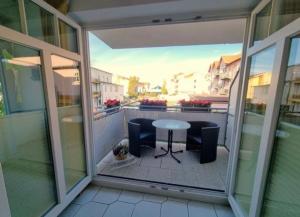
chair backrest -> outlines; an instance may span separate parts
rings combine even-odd
[[[201,135],[201,130],[202,128],[213,127],[218,127],[218,125],[216,123],[204,121],[191,121],[189,122],[191,126],[188,130],[187,132],[188,134],[197,135]]]
[[[140,133],[140,124],[135,123],[131,122],[128,122],[128,132],[129,142],[138,142]]]
[[[155,130],[155,128],[152,124],[154,120],[150,119],[140,118],[135,118],[137,119],[133,119],[128,122],[131,123],[139,124],[141,128],[140,130],[143,132],[144,131],[151,131]]]

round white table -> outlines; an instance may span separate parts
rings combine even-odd
[[[155,156],[155,158],[166,156],[169,152],[171,156],[171,157],[177,161],[179,163],[181,163],[182,162],[173,155],[173,154],[181,152],[182,154],[183,150],[177,151],[173,151],[172,149],[173,135],[173,131],[176,130],[188,130],[186,129],[190,128],[190,124],[188,122],[184,121],[169,119],[161,119],[153,122],[152,125],[156,127],[156,128],[168,130],[168,145],[167,149],[161,147],[161,149],[166,152],[165,153],[158,155]]]

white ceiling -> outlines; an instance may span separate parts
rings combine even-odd
[[[163,20],[167,18],[172,18],[173,21],[179,21],[191,19],[196,16],[202,16],[204,20],[211,19],[215,19],[227,17],[238,17],[248,15],[253,8],[260,0],[72,0],[70,3],[70,15],[82,25],[94,29],[99,29],[104,27],[121,26],[129,25],[132,26],[140,24],[142,25],[151,23],[153,19],[158,19]]]
[[[113,29],[99,30],[91,31],[109,46],[112,48],[129,48],[152,47],[184,45],[216,44],[237,43],[242,43],[244,31],[246,23],[246,19],[236,19],[232,20],[226,20],[212,21],[188,23],[148,26]]]

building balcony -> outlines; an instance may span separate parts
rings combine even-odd
[[[223,72],[225,73],[220,73],[220,79],[223,80],[231,80],[232,79],[229,73],[230,72]]]
[[[170,108],[166,111],[140,110],[136,107],[125,107],[112,114],[103,116],[94,120],[94,160],[97,176],[95,179],[101,183],[108,179],[123,180],[131,180],[157,184],[170,185],[179,188],[185,187],[195,189],[204,189],[219,192],[224,192],[226,180],[228,159],[229,154],[228,149],[224,146],[225,142],[227,112],[222,108],[218,108],[212,109],[208,112],[183,112],[179,109],[174,107]],[[184,150],[183,152],[175,155],[181,160],[180,164],[169,156],[154,159],[154,155],[162,153],[161,147],[167,148],[167,130],[156,129],[156,148],[142,148],[140,159],[131,155],[124,162],[115,160],[112,150],[115,145],[121,142],[128,141],[128,129],[127,125],[128,121],[136,118],[159,119],[172,119],[188,121],[208,121],[216,123],[220,128],[219,136],[218,140],[217,157],[216,161],[204,164],[200,164],[199,157],[199,153],[186,150],[186,130],[178,131],[174,131],[173,142],[173,150]]]

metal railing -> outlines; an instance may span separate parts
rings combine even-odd
[[[132,109],[144,111],[148,111],[167,112],[185,112],[204,113],[206,112],[211,113],[227,113],[228,109],[226,104],[224,102],[224,107],[211,106],[209,107],[200,107],[180,106],[178,105],[174,106],[162,106],[146,105],[142,105],[142,108],[140,105],[136,105],[137,101],[134,102],[126,103],[116,107],[104,109],[103,111],[95,112],[94,115],[94,120],[97,120],[113,114],[118,112],[124,109]]]

